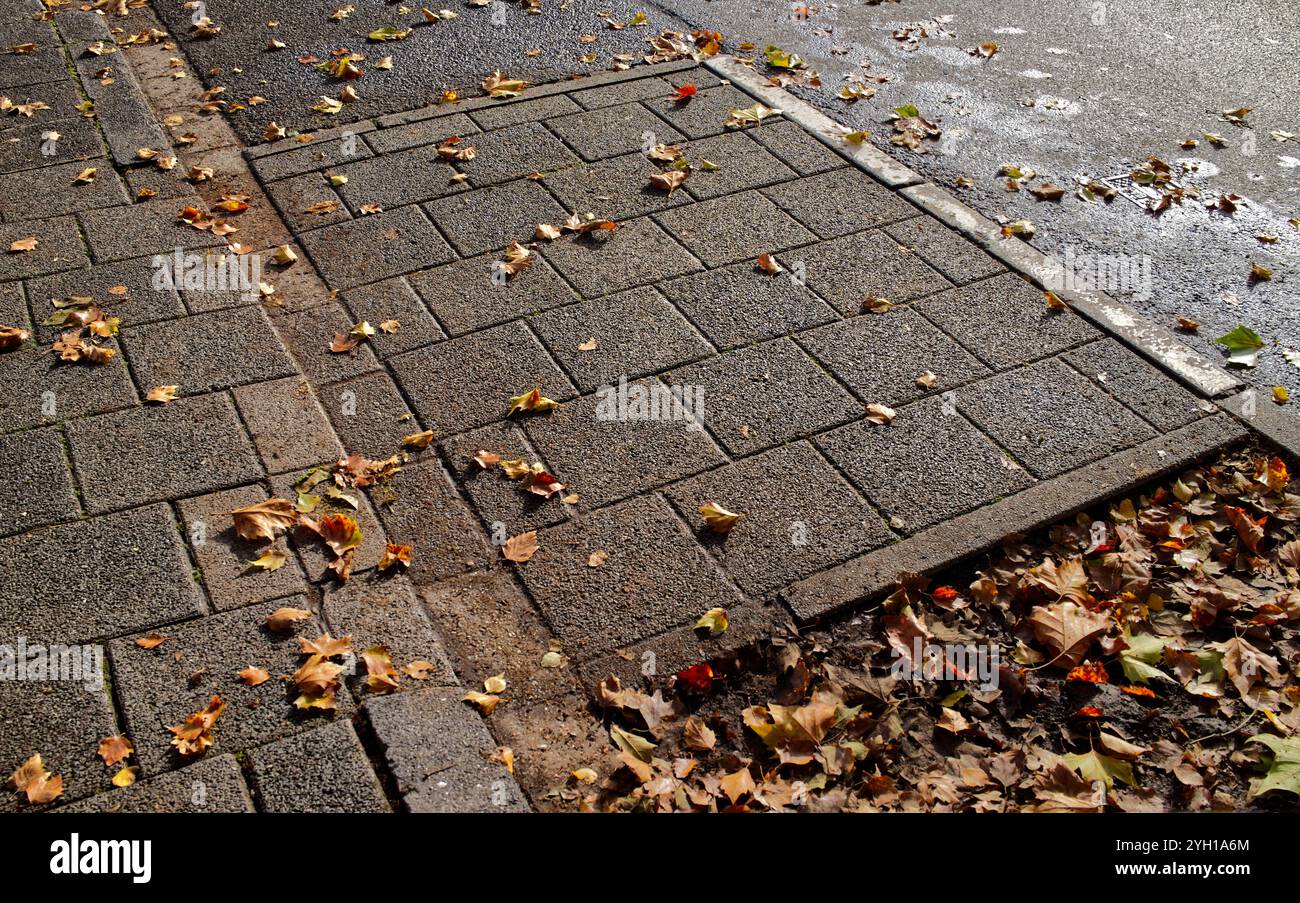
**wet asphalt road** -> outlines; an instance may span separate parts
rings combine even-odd
[[[194,64],[233,99],[259,93],[270,101],[231,117],[237,129],[255,142],[268,120],[305,129],[427,104],[448,87],[472,96],[492,68],[536,82],[607,69],[618,53],[646,53],[645,37],[668,28],[699,27],[723,32],[733,53],[744,40],[797,52],[822,78],[822,89],[790,88],[839,120],[872,133],[872,140],[993,219],[1030,219],[1038,226],[1037,247],[1075,260],[1087,274],[1096,255],[1117,255],[1129,278],[1116,294],[1158,322],[1171,326],[1182,316],[1204,324],[1188,341],[1216,360],[1224,356],[1212,339],[1243,323],[1270,343],[1247,377],[1261,386],[1284,385],[1300,400],[1300,355],[1292,365],[1282,351],[1300,351],[1300,231],[1287,220],[1300,215],[1300,142],[1269,137],[1273,130],[1300,134],[1300,5],[1256,0],[1080,0],[1046,4],[1032,0],[973,0],[947,4],[926,0],[828,5],[730,0],[570,0],[541,0],[542,15],[530,15],[519,2],[477,8],[450,2],[459,18],[419,28],[406,40],[373,45],[364,36],[375,27],[420,22],[419,6],[354,0],[355,12],[338,22],[328,18],[342,0],[303,0],[271,6],[263,0],[208,0],[207,12],[224,30],[217,40],[183,40]],[[1205,200],[1233,192],[1248,199],[1231,217],[1191,200],[1157,218],[1126,199],[1089,205],[1069,194],[1058,204],[1007,191],[997,173],[1002,163],[1015,163],[1067,188],[1079,177],[1120,176],[1151,155],[1197,167],[1179,179],[1200,189]],[[340,85],[296,58],[309,53],[324,59],[338,46],[394,58],[392,71],[371,70],[356,86],[361,98],[337,118],[313,114],[309,107],[321,93],[336,94]],[[908,102],[942,125],[943,137],[924,156],[887,144],[889,111]],[[834,95],[846,78],[869,72],[891,76],[874,97],[849,104]],[[154,0],[174,36],[185,36],[190,13],[180,0]],[[608,10],[619,22],[646,10],[649,27],[607,28],[597,14]],[[1252,107],[1246,129],[1222,121],[1221,110]],[[929,34],[910,45],[890,35],[921,23]],[[1249,284],[1252,260],[1272,268],[1273,281]],[[988,40],[1000,46],[990,60],[967,51]],[[1202,137],[1204,132],[1222,133],[1227,145],[1217,149]],[[272,33],[288,45],[282,51],[265,50]],[[1201,140],[1194,150],[1179,146],[1187,137]],[[1258,234],[1277,235],[1276,244],[1262,243]],[[953,188],[963,176],[974,186]]]

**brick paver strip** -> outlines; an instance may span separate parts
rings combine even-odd
[[[8,436],[0,436],[0,536],[15,534],[37,527],[74,519],[79,514],[79,505],[60,433],[56,428],[31,430]],[[40,492],[31,491],[40,486]]]
[[[183,768],[139,781],[130,787],[111,790],[59,808],[61,812],[86,813],[247,813],[255,810],[239,764],[234,755],[210,755]]]
[[[341,720],[304,734],[279,740],[251,751],[248,756],[252,786],[264,812],[363,813],[382,813],[392,811],[379,781],[350,723]]]

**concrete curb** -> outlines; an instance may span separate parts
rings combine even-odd
[[[1300,458],[1300,420],[1275,403],[1268,394],[1258,389],[1251,388],[1218,402],[1219,407],[1233,416],[1250,428],[1261,434],[1293,455]]]

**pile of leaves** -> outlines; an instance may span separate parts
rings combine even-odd
[[[1300,656],[1300,481],[1293,481],[1285,461],[1268,450],[1248,446],[1145,492],[1029,536],[1014,535],[980,561],[934,579],[900,574],[896,590],[877,606],[810,629],[782,625],[764,642],[682,671],[648,693],[607,678],[598,691],[621,766],[609,776],[581,768],[554,796],[582,809],[657,811],[1063,811],[1276,808],[1294,805],[1300,793],[1300,695],[1293,664]]]

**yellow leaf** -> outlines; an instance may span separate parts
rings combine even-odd
[[[730,532],[744,515],[731,512],[719,505],[713,501],[709,501],[699,506],[698,511],[702,515],[707,526],[715,532],[724,533]]]

